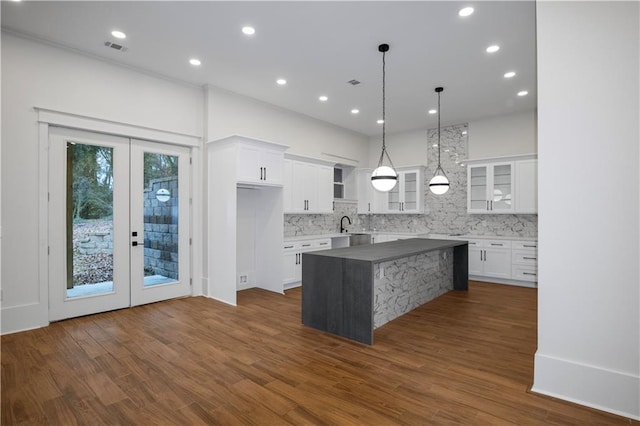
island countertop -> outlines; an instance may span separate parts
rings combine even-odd
[[[445,240],[417,238],[413,238],[374,244],[364,245],[317,251],[313,252],[314,255],[334,257],[353,260],[366,261],[374,263],[383,262],[416,255],[430,251],[451,248],[458,246],[466,245],[467,241],[453,240]]]

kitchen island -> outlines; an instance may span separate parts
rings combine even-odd
[[[423,304],[451,290],[468,290],[468,246],[466,241],[415,238],[382,243],[303,253],[302,272],[302,321],[304,325],[364,343],[373,345],[373,330]]]

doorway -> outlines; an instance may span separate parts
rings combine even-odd
[[[190,295],[190,148],[61,128],[49,128],[49,320],[53,321]]]

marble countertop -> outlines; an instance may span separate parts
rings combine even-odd
[[[525,241],[536,241],[538,237],[529,237],[507,236],[483,235],[474,235],[464,234],[460,235],[446,234],[420,234],[423,235],[427,238],[444,239],[457,239],[461,240],[468,239],[483,239],[502,240]]]
[[[363,245],[304,253],[303,256],[311,255],[335,257],[347,259],[367,261],[376,263],[417,255],[425,252],[458,246],[466,244],[464,241],[417,238],[408,239],[368,245]]]

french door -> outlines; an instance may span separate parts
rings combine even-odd
[[[49,128],[49,317],[51,321],[106,311],[189,295],[191,291],[190,280],[189,207],[190,187],[190,148],[60,128]]]

